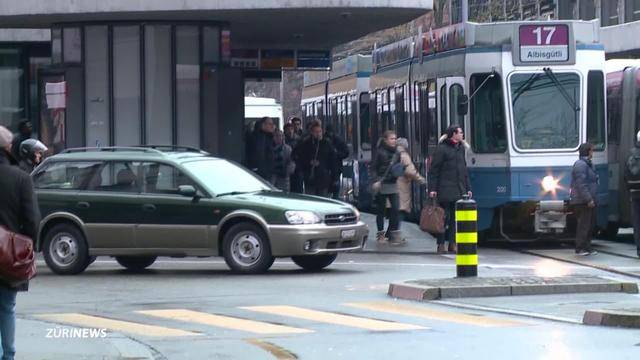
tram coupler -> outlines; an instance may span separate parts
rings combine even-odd
[[[565,201],[561,200],[544,200],[539,202],[538,201],[534,215],[534,228],[536,233],[557,234],[563,233],[567,225],[567,220],[566,220],[568,213]]]

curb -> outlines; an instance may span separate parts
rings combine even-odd
[[[583,324],[588,325],[602,326],[619,327],[640,329],[640,312],[627,311],[621,310],[587,310],[584,315],[583,320]]]
[[[388,291],[388,295],[395,298],[418,301],[428,301],[449,298],[484,297],[511,296],[540,295],[603,292],[622,292],[632,294],[638,294],[638,284],[630,282],[606,281],[603,278],[601,283],[578,283],[544,284],[504,285],[483,285],[443,286],[429,286],[406,282],[396,283],[390,283]]]

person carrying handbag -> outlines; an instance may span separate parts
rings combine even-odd
[[[403,239],[399,228],[399,202],[397,180],[398,177],[403,175],[405,169],[400,162],[399,154],[397,151],[397,137],[394,131],[388,131],[385,132],[378,146],[374,160],[373,167],[372,192],[375,196],[375,200],[377,211],[376,221],[377,231],[376,241],[380,244],[384,244],[388,241],[390,245],[403,245],[407,241]],[[389,223],[386,233],[384,230],[384,219],[387,200],[390,204],[389,213]]]
[[[449,243],[448,252],[456,253],[455,232],[455,203],[462,198],[464,194],[472,197],[471,189],[465,156],[465,150],[467,146],[462,128],[457,125],[451,125],[446,131],[445,135],[441,137],[440,142],[433,156],[428,174],[429,178],[428,184],[430,197],[436,199],[445,212],[445,232],[437,235],[437,253],[445,253],[445,242]]]
[[[31,179],[28,174],[18,168],[17,163],[11,153],[12,135],[10,131],[0,125],[0,190],[0,226],[12,233],[20,234],[28,237],[35,242],[37,238],[37,232],[40,220],[40,215]],[[11,279],[6,279],[3,275],[0,279],[0,332],[3,360],[14,359],[15,353],[15,307],[17,291],[28,291],[28,280],[17,284]],[[0,272],[5,273],[10,269],[0,269]],[[5,257],[8,254],[0,254]]]

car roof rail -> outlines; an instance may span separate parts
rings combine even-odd
[[[189,152],[198,153],[208,155],[211,154],[201,149],[189,146],[173,145],[141,145],[138,147],[154,149],[161,151]]]
[[[86,152],[116,152],[120,151],[135,152],[140,152],[151,153],[162,154],[162,152],[158,150],[150,148],[140,147],[132,147],[115,146],[111,147],[90,147],[74,148],[66,149],[61,152],[63,154]]]

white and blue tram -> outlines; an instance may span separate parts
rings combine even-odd
[[[632,225],[630,200],[630,196],[624,180],[625,162],[629,155],[629,151],[634,145],[637,133],[640,129],[640,60],[616,59],[606,61],[607,80],[607,96],[608,130],[608,140],[609,166],[612,176],[609,184],[610,188],[610,212],[609,225],[607,229],[607,235],[613,238],[617,233],[619,227],[627,227]]]
[[[534,239],[549,236],[556,238],[572,233],[574,225],[568,206],[572,164],[578,159],[578,146],[588,140],[596,149],[593,160],[600,178],[598,190],[598,225],[605,228],[608,218],[608,181],[605,97],[605,61],[604,48],[599,42],[599,27],[597,22],[571,21],[476,23],[464,23],[436,30],[373,50],[373,73],[370,80],[372,119],[372,145],[386,129],[393,129],[401,136],[409,139],[412,156],[425,177],[428,170],[428,162],[441,134],[451,124],[459,124],[465,132],[470,148],[466,153],[474,195],[479,207],[478,229],[484,234],[505,239]],[[414,188],[414,211],[418,211],[426,196],[425,188]]]
[[[353,55],[334,62],[331,71],[324,72],[312,71],[304,73],[304,85],[301,105],[304,124],[317,118],[325,124],[331,124],[336,134],[346,141],[350,151],[350,157],[345,160],[341,184],[340,198],[364,208],[369,208],[370,199],[366,190],[367,183],[357,181],[368,178],[368,170],[367,165],[371,158],[371,135],[368,124],[370,118],[369,113],[369,79],[372,68],[371,56]]]

